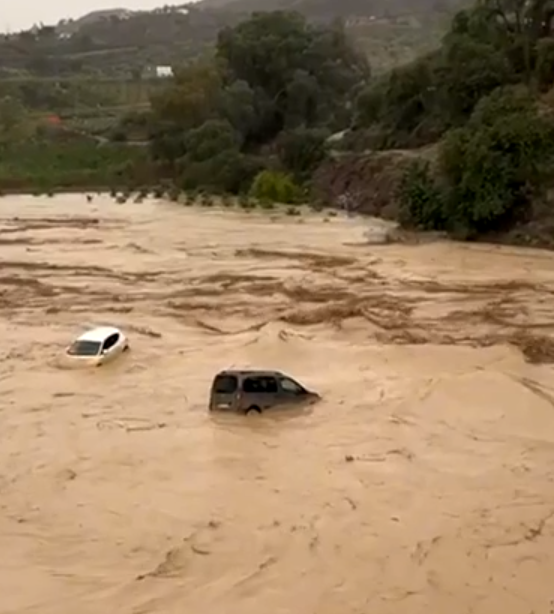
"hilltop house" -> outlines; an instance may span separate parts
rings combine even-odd
[[[142,78],[146,79],[157,78],[168,78],[173,77],[173,70],[171,66],[148,66],[143,70],[142,74]]]

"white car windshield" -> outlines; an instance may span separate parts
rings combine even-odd
[[[95,356],[99,354],[101,349],[101,343],[96,341],[82,340],[77,340],[69,347],[68,354],[75,356]]]

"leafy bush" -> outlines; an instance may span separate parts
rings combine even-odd
[[[511,87],[498,89],[480,101],[465,126],[448,132],[440,150],[439,167],[440,184],[431,176],[429,164],[417,160],[407,169],[400,186],[400,220],[403,225],[429,229],[446,229],[456,235],[467,239],[477,235],[507,230],[530,217],[533,201],[542,195],[554,161],[554,125],[548,117],[540,115],[526,90]]]
[[[279,172],[264,170],[257,175],[254,180],[250,189],[250,195],[255,198],[261,201],[269,201],[289,204],[297,202],[301,195],[301,191],[290,175]]]
[[[327,139],[330,136],[328,130],[318,129],[299,128],[282,134],[277,143],[279,158],[284,167],[300,179],[305,179],[323,160],[326,156],[328,150]]]
[[[497,90],[480,101],[466,126],[448,133],[440,153],[440,166],[448,187],[448,193],[444,203],[444,215],[451,227],[461,229],[467,233],[482,233],[507,229],[530,215],[532,200],[539,196],[544,186],[554,158],[554,126],[551,120],[538,114],[534,105],[528,96],[513,88]]]
[[[180,161],[181,170],[180,179],[181,187],[185,190],[191,190],[197,188],[218,192],[229,193],[238,193],[248,188],[254,178],[259,172],[261,168],[261,162],[254,157],[243,154],[236,150],[223,151],[212,158],[200,162],[189,159],[187,155]]]
[[[186,135],[184,143],[188,159],[195,162],[203,162],[214,158],[222,152],[226,152],[230,150],[238,150],[239,144],[239,140],[237,135],[230,123],[224,120],[209,120],[197,128],[189,131]]]
[[[421,160],[415,160],[407,168],[401,180],[399,190],[400,207],[399,214],[399,221],[403,226],[419,228],[425,230],[442,230],[445,224],[443,200],[443,195],[431,173],[429,163]]]

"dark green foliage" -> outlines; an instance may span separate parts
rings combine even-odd
[[[529,217],[532,200],[539,196],[544,186],[554,155],[554,126],[550,120],[538,114],[531,99],[526,95],[513,89],[504,90],[500,89],[480,101],[466,126],[448,133],[441,151],[441,170],[450,187],[445,211],[448,219],[459,227],[480,233],[505,229]]]
[[[427,230],[442,230],[445,225],[443,195],[438,187],[434,178],[431,173],[429,163],[419,160],[415,160],[409,165],[402,178],[399,190],[400,207],[399,212],[399,221],[403,226]]]
[[[0,89],[0,146],[11,153],[0,160],[0,180],[20,182],[31,176],[40,189],[99,181],[115,186],[160,185],[161,176],[177,188],[163,191],[177,199],[181,190],[241,194],[237,202],[247,212],[257,207],[270,208],[274,202],[301,203],[313,171],[328,157],[340,155],[337,148],[380,149],[420,147],[441,140],[435,163],[415,162],[406,169],[399,191],[401,224],[417,228],[446,230],[464,238],[505,230],[532,215],[532,206],[545,190],[552,169],[554,132],[543,98],[536,97],[554,85],[553,9],[550,0],[477,0],[474,6],[457,13],[439,47],[412,62],[371,80],[368,66],[347,39],[342,23],[318,27],[295,12],[279,11],[253,14],[220,31],[213,56],[205,56],[182,67],[151,96],[151,109],[125,115],[103,132],[114,142],[111,147],[97,147],[95,142],[51,144],[68,132],[36,128],[37,119],[16,100],[24,99],[36,109],[52,103],[64,108],[70,95],[67,88],[50,83],[44,90],[13,85],[9,91]],[[56,36],[42,28],[28,43],[36,51],[52,45]],[[329,136],[350,126],[355,128],[343,141],[329,140]],[[28,59],[44,71],[53,58],[32,57]],[[88,46],[92,52],[97,42],[93,35],[87,40],[66,42]],[[127,146],[126,141],[149,141],[149,149]],[[218,201],[199,197],[198,201],[206,207]],[[92,107],[104,93],[90,95]],[[293,206],[287,213],[294,216],[300,209]]]
[[[196,186],[234,192],[241,191],[259,170],[260,159],[269,168],[280,162],[281,167],[303,181],[326,154],[325,139],[340,119],[355,90],[369,75],[368,65],[351,47],[340,24],[324,27],[311,26],[299,13],[278,12],[260,13],[219,34],[215,62],[198,62],[179,71],[170,87],[153,99],[153,126],[151,132],[151,154],[179,175],[183,188]],[[268,148],[278,156],[267,155]],[[287,193],[285,199],[293,198]]]
[[[238,193],[248,188],[252,180],[259,171],[261,166],[256,158],[244,154],[237,150],[229,149],[218,154],[211,158],[201,161],[190,160],[186,157],[180,160],[181,169],[179,174],[181,187],[185,190],[191,190],[195,188],[200,188],[216,192]]]
[[[239,141],[238,136],[231,125],[226,120],[208,120],[199,127],[192,129],[186,133],[183,143],[187,161],[192,162],[204,162],[213,158],[224,152],[233,151],[237,151],[239,147]]]
[[[254,11],[297,10],[315,23],[325,23],[336,17],[347,19],[353,16],[360,18],[361,24],[352,28],[360,41],[371,52],[377,51],[379,58],[389,62],[395,50],[405,50],[398,59],[411,56],[430,36],[432,44],[437,41],[445,15],[459,0],[370,0],[353,0],[338,2],[334,0],[236,0],[229,2],[218,0],[205,0],[201,3],[186,3],[187,12],[182,10],[184,5],[166,6],[150,11],[138,11],[122,15],[120,10],[100,11],[75,20],[65,20],[57,26],[44,26],[28,31],[0,37],[0,75],[4,68],[8,74],[19,71],[45,77],[96,75],[100,74],[131,79],[138,82],[148,76],[150,66],[173,66],[190,61],[211,50],[222,26],[231,26]],[[396,22],[395,16],[412,16],[418,21],[416,26]],[[374,29],[368,17],[386,17],[387,22]]]
[[[465,238],[509,229],[519,222],[527,221],[532,213],[532,202],[540,197],[548,179],[554,156],[554,124],[551,119],[539,114],[527,92],[512,88],[504,89],[500,88],[479,102],[466,125],[448,132],[440,150],[438,181],[432,177],[428,165],[417,163],[408,169],[401,184],[401,224],[428,229],[445,229]]]
[[[310,174],[325,158],[328,150],[327,139],[329,136],[329,131],[322,129],[297,128],[297,129],[283,133],[280,137],[277,143],[277,147],[279,158],[284,168],[295,174],[296,177],[301,180],[306,179]]]
[[[462,125],[468,119],[479,100],[499,87],[523,82],[529,85],[535,83],[544,89],[554,82],[554,49],[551,36],[553,23],[550,5],[542,0],[478,0],[473,8],[459,12],[455,17],[440,49],[405,66],[394,70],[368,86],[358,97],[356,107],[355,126],[365,129],[371,128],[372,145],[380,148],[420,146],[437,140],[450,128]]]
[[[275,202],[288,204],[297,202],[301,197],[301,191],[298,185],[294,181],[292,177],[286,174],[272,171],[264,170],[255,177],[250,192],[251,196],[263,202],[271,201]]]
[[[535,73],[536,73],[537,83],[540,89],[545,90],[554,83],[554,38],[550,37],[548,38],[543,38],[537,41],[537,55]]]

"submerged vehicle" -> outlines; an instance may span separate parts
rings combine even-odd
[[[229,411],[246,414],[253,413],[260,413],[271,408],[286,406],[298,406],[302,404],[311,404],[321,399],[320,395],[307,389],[292,378],[278,371],[242,370],[226,370],[217,374],[212,383],[209,406],[210,411]]]
[[[70,346],[67,347],[65,354],[67,358],[95,366],[99,366],[113,360],[129,349],[129,343],[125,335],[118,329],[114,327],[98,327],[87,331],[75,339]]]

